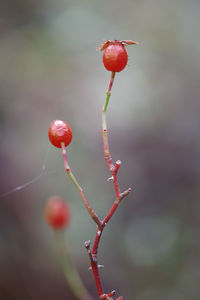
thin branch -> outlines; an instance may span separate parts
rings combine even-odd
[[[79,184],[72,172],[68,163],[66,151],[64,143],[61,144],[61,145],[63,157],[65,169],[71,180],[75,186],[79,193],[87,210],[91,217],[97,225],[97,226],[101,228],[102,227],[102,223],[98,216],[97,215],[91,207],[88,201],[82,188]]]
[[[107,215],[104,219],[102,223],[104,224],[102,225],[106,225],[113,215],[122,199],[126,196],[131,192],[131,188],[128,189],[122,193],[121,193],[119,197],[116,197],[116,198],[113,205]]]
[[[93,272],[97,288],[97,290],[100,298],[103,293],[104,295],[104,292],[102,286],[98,269],[99,267],[97,259],[97,255],[96,257],[93,253],[93,250],[91,254],[90,245],[90,240],[89,240],[85,242],[85,247],[89,256],[90,260],[91,268]]]

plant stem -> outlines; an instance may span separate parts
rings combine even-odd
[[[98,271],[98,257],[97,257],[99,245],[103,230],[106,225],[110,219],[113,215],[119,204],[121,200],[131,192],[130,188],[125,191],[122,193],[120,193],[119,182],[118,184],[117,174],[122,161],[118,161],[113,165],[112,159],[109,148],[107,129],[106,120],[106,112],[110,97],[113,83],[115,75],[115,72],[112,72],[108,88],[106,95],[106,98],[105,103],[102,109],[102,130],[104,149],[104,156],[108,166],[108,168],[112,175],[111,179],[112,178],[114,185],[116,196],[115,200],[112,206],[107,215],[102,222],[102,228],[97,229],[95,238],[92,250],[92,255],[93,261],[91,258],[91,265],[99,294],[100,299],[111,299],[112,297],[115,293],[115,291],[113,291],[109,294],[104,294],[102,289],[99,292],[99,287],[100,279]]]
[[[55,233],[56,240],[58,252],[59,254],[60,262],[62,266],[65,277],[74,295],[80,300],[92,300],[92,299],[85,287],[74,265],[67,248],[66,244],[64,240],[63,232],[56,230]]]
[[[111,73],[111,77],[108,88],[106,95],[106,99],[103,110],[105,113],[109,102],[109,101],[111,93],[112,86],[114,81],[115,76],[115,72],[113,70]]]
[[[99,299],[113,299],[115,291],[110,292],[112,293],[106,294],[104,292],[102,286],[98,269],[98,249],[103,230],[110,219],[113,215],[119,204],[122,199],[130,193],[131,189],[128,189],[122,193],[120,193],[119,183],[118,182],[117,175],[119,168],[122,162],[118,160],[113,166],[113,164],[109,148],[106,120],[106,112],[110,97],[113,83],[115,75],[115,72],[112,72],[107,92],[106,97],[105,103],[102,109],[102,129],[104,149],[104,156],[108,166],[109,171],[111,172],[115,190],[116,196],[115,200],[112,206],[107,215],[102,222],[102,226],[97,228],[95,239],[93,244],[92,251],[90,249],[90,241],[86,241],[85,246],[87,250],[90,259],[91,265],[95,280],[99,297]]]
[[[89,256],[91,266],[95,280],[96,285],[99,297],[100,300],[106,299],[111,300],[115,294],[114,290],[108,294],[104,293],[103,287],[102,286],[98,268],[99,268],[98,261],[98,249],[103,230],[110,219],[113,215],[122,199],[126,196],[131,192],[130,188],[121,193],[117,177],[118,170],[122,162],[118,160],[115,164],[113,164],[109,148],[107,131],[106,118],[106,112],[109,101],[111,95],[111,91],[115,76],[115,72],[111,72],[111,76],[107,92],[106,93],[106,98],[105,103],[102,109],[102,129],[104,149],[104,156],[108,166],[109,171],[111,172],[115,190],[116,197],[114,202],[111,208],[106,216],[102,222],[92,209],[82,189],[72,173],[67,160],[67,156],[64,143],[61,144],[63,156],[64,164],[67,173],[79,192],[86,208],[91,217],[97,225],[97,229],[95,238],[91,252],[90,247],[90,241],[85,241],[85,246]]]
[[[109,101],[111,95],[111,91],[115,76],[115,72],[111,72],[111,76],[107,92],[106,93],[106,98],[105,103],[102,109],[102,122],[103,134],[104,152],[104,156],[107,162],[109,170],[112,172],[113,165],[112,160],[109,149],[108,138],[107,133],[106,116],[106,112]]]
[[[98,216],[97,215],[91,207],[87,199],[83,190],[76,179],[71,170],[69,164],[68,165],[67,155],[64,143],[61,144],[61,145],[63,157],[65,169],[68,175],[78,191],[80,195],[87,210],[91,217],[97,225],[98,227],[102,227],[102,223]]]

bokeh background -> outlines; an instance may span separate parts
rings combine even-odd
[[[113,183],[105,181],[109,176],[103,156],[101,129],[101,111],[110,75],[103,67],[101,53],[96,50],[104,39],[131,39],[139,41],[141,45],[128,47],[129,66],[116,77],[107,114],[111,153],[114,160],[123,160],[119,175],[121,189],[132,187],[133,191],[122,203],[104,232],[99,251],[99,262],[105,266],[100,272],[106,292],[114,289],[127,300],[198,300],[200,296],[200,136],[200,100],[200,41],[199,37],[200,19],[200,2],[196,0],[124,0],[78,1],[62,0],[9,0],[0,2],[0,158],[1,167],[0,184],[0,300],[56,300],[75,300],[64,278],[57,256],[54,235],[43,219],[43,209],[48,196],[59,195],[67,200],[72,210],[72,223],[64,235],[73,259],[90,293],[97,299],[96,290],[92,273],[88,271],[89,261],[83,245],[85,240],[93,239],[96,227],[89,217],[76,190],[65,174],[60,150],[50,147],[47,134],[51,120],[62,119],[68,122],[73,130],[73,141],[68,150],[68,154],[72,170],[84,188],[90,202],[100,216],[104,216],[114,200]],[[23,189],[12,190],[28,182]],[[41,169],[45,163],[45,172]]]

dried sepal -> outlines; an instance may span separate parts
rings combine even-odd
[[[97,48],[101,51],[105,50],[110,44],[112,42],[109,40],[105,40],[105,42],[99,46],[101,47]]]
[[[125,40],[121,41],[122,44],[131,45],[138,45],[139,43],[135,41],[129,40]]]
[[[116,40],[112,41],[108,40],[105,40],[105,42],[101,44],[98,48],[98,50],[102,51],[106,49],[109,45],[114,44],[130,45],[138,45],[139,43],[135,41],[129,40],[121,40],[123,41]]]

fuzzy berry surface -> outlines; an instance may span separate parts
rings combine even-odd
[[[56,230],[62,229],[68,226],[70,222],[71,218],[71,214],[70,209],[67,203],[61,197],[57,196],[53,196],[49,198],[45,207],[44,214],[47,224],[52,228]]]
[[[106,47],[103,53],[103,63],[105,67],[108,71],[119,72],[123,70],[127,64],[128,60],[128,55],[125,46],[119,41],[113,41]]]
[[[66,147],[67,146],[71,143],[72,139],[72,131],[70,126],[65,122],[61,120],[54,120],[51,124],[49,128],[48,135],[50,142],[56,147],[61,148],[61,143],[64,143]]]

